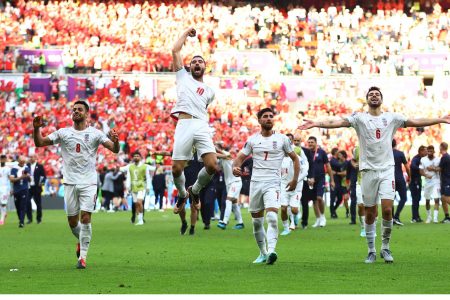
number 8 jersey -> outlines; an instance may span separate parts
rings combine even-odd
[[[363,170],[384,170],[395,165],[392,148],[392,140],[398,128],[405,127],[406,117],[397,113],[384,112],[377,116],[373,116],[366,112],[356,112],[346,118],[357,133],[360,145],[359,166],[360,171]]]
[[[96,185],[97,183],[96,160],[98,147],[108,140],[107,136],[101,131],[93,127],[87,127],[84,131],[76,130],[72,127],[65,128],[62,128],[50,134],[48,138],[53,141],[53,144],[61,144],[61,153],[63,161],[63,169],[62,171],[65,184],[91,184]]]
[[[271,136],[265,137],[258,133],[253,135],[249,138],[241,151],[247,156],[252,154],[253,160],[253,167],[251,181],[266,181],[281,182],[281,167],[283,159],[287,154],[293,152],[293,148],[288,137],[282,134],[274,132]]]

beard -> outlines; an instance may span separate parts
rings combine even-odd
[[[204,74],[205,70],[206,69],[198,68],[194,67],[191,71],[192,76],[196,79],[202,78]]]
[[[368,106],[371,108],[377,108],[381,106],[381,102],[379,102],[375,104],[370,102],[368,102]]]
[[[261,127],[265,130],[272,130],[272,129],[274,125],[272,124],[262,124]]]

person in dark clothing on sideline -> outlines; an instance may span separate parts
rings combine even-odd
[[[420,166],[421,158],[427,156],[427,151],[426,147],[422,145],[418,150],[418,154],[413,157],[410,164],[410,169],[411,177],[409,187],[411,193],[412,201],[412,218],[411,223],[420,223],[424,221],[420,218],[419,211],[419,205],[421,198],[422,190],[422,186],[420,170]]]
[[[155,196],[155,207],[159,202],[159,210],[164,212],[163,207],[163,199],[166,188],[167,188],[166,183],[166,175],[162,166],[159,166],[156,170],[154,177],[153,175],[152,184]]]
[[[42,200],[41,196],[42,192],[42,186],[44,185],[46,178],[45,170],[43,165],[38,163],[35,155],[31,155],[29,163],[27,165],[30,171],[30,183],[29,196],[27,200],[26,214],[28,220],[27,224],[32,223],[33,218],[32,215],[31,199],[33,199],[36,205],[36,220],[38,224],[42,222]]]
[[[407,164],[407,161],[404,152],[400,151],[396,149],[396,141],[395,138],[392,142],[393,153],[395,164],[395,191],[400,195],[400,200],[394,214],[393,219],[393,223],[400,226],[403,226],[403,224],[400,220],[400,214],[407,200],[407,188],[405,179],[403,175],[402,164],[403,164],[408,175],[408,181],[411,177],[410,170]]]
[[[18,161],[18,165],[12,168],[10,173],[9,178],[13,185],[13,193],[15,200],[15,204],[17,213],[19,220],[19,228],[23,228],[26,208],[26,203],[28,199],[29,183],[31,179],[30,176],[30,171],[29,167],[25,163],[25,156],[19,156]]]

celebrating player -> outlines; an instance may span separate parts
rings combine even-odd
[[[368,247],[368,255],[365,262],[372,263],[376,261],[375,238],[375,219],[377,215],[378,198],[381,198],[382,216],[382,245],[380,254],[387,264],[394,261],[390,248],[390,240],[393,223],[392,212],[393,201],[395,193],[394,159],[392,149],[392,138],[399,127],[422,127],[442,123],[450,123],[450,115],[441,118],[411,119],[399,114],[388,112],[382,112],[383,95],[378,87],[370,87],[366,95],[366,100],[369,108],[367,112],[357,112],[347,117],[339,119],[319,121],[306,120],[298,129],[304,130],[315,127],[326,128],[354,127],[358,136],[360,148],[359,168],[362,174],[362,180],[361,184],[363,200],[365,207],[365,228]]]
[[[278,237],[278,219],[277,214],[280,207],[280,192],[282,188],[289,192],[295,191],[297,184],[300,171],[300,164],[298,156],[294,151],[288,136],[272,131],[273,125],[274,112],[269,108],[264,108],[257,113],[258,121],[261,127],[261,132],[253,135],[247,140],[244,147],[233,162],[233,173],[236,177],[242,175],[241,165],[245,158],[251,154],[253,157],[253,170],[250,187],[250,201],[249,210],[252,216],[253,228],[253,232],[260,251],[260,256],[252,263],[262,263],[273,264],[277,259],[277,254],[275,250]],[[287,154],[294,162],[294,174],[291,181],[285,186],[281,186],[281,175],[280,173],[282,161]],[[264,213],[265,209],[268,224],[267,235],[267,245],[266,242],[266,233],[264,227]]]
[[[173,68],[176,73],[177,95],[178,100],[171,112],[171,116],[178,120],[175,131],[172,160],[172,172],[175,185],[178,191],[178,199],[173,211],[176,215],[181,211],[190,195],[196,209],[200,209],[200,204],[199,193],[210,181],[215,173],[218,172],[217,159],[215,150],[208,124],[207,108],[214,98],[214,91],[203,82],[203,77],[205,70],[205,60],[200,56],[194,56],[190,63],[190,74],[185,70],[180,52],[188,36],[195,37],[196,33],[195,29],[191,28],[184,32],[174,45],[172,50],[173,62]],[[186,190],[185,185],[186,180],[183,171],[187,163],[192,157],[192,149],[194,145],[196,149],[199,161],[203,161],[204,166],[199,173],[196,182]]]
[[[0,159],[0,225],[3,225],[7,216],[7,206],[8,200],[10,196],[11,187],[11,183],[9,178],[10,172],[11,171],[10,167],[6,166],[6,155],[1,154]]]
[[[67,216],[69,225],[75,237],[79,241],[77,245],[78,269],[85,269],[88,250],[92,236],[91,219],[91,214],[95,210],[97,186],[96,157],[97,151],[100,144],[114,153],[119,153],[119,146],[118,135],[114,129],[109,132],[108,137],[105,134],[94,127],[88,126],[87,119],[89,115],[89,105],[87,101],[79,100],[74,103],[72,110],[73,127],[62,128],[43,138],[39,128],[45,125],[42,117],[38,116],[33,119],[35,145],[38,147],[60,144],[63,161],[64,195]]]

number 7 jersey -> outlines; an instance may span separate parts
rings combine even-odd
[[[346,118],[357,133],[360,145],[359,162],[359,170],[383,170],[387,169],[395,164],[392,148],[392,140],[398,128],[405,127],[406,117],[397,113],[384,112],[377,116],[373,116],[366,112],[356,112]]]
[[[253,160],[253,168],[251,180],[254,181],[268,181],[281,182],[281,167],[283,159],[287,154],[293,152],[293,148],[288,137],[282,134],[274,132],[271,136],[265,137],[258,133],[253,135],[248,139],[241,152],[247,156],[252,154]]]
[[[52,133],[47,137],[54,142],[52,144],[61,144],[61,153],[63,161],[63,172],[64,183],[69,184],[91,184],[96,185],[97,183],[96,160],[98,147],[108,140],[107,136],[101,131],[93,127],[87,127],[84,131],[76,130],[72,127],[65,128],[62,128]]]

